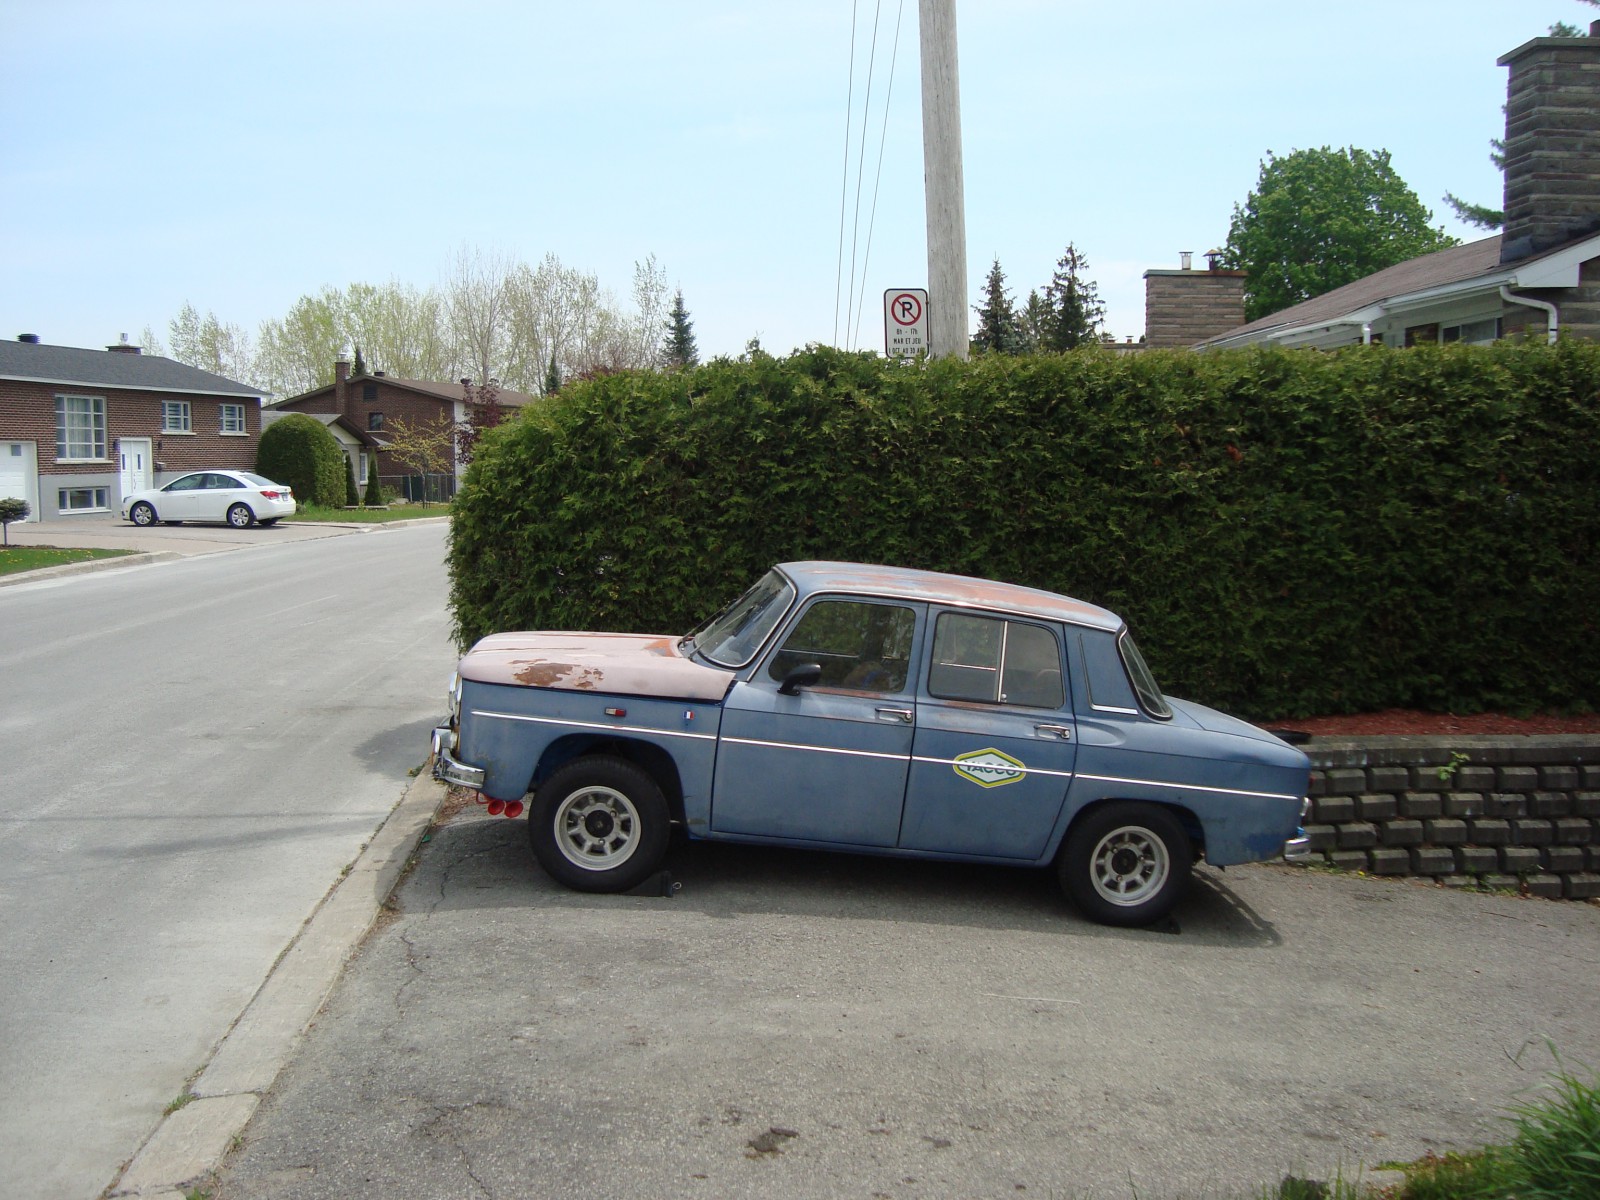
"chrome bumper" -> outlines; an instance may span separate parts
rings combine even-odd
[[[481,790],[485,777],[485,770],[459,762],[453,755],[456,745],[456,733],[449,725],[434,728],[432,735],[432,772],[433,778],[444,783],[473,790]]]
[[[1312,818],[1312,801],[1307,797],[1302,801],[1301,826],[1297,836],[1288,840],[1283,847],[1282,857],[1287,862],[1302,862],[1308,860],[1312,854],[1309,837],[1305,832],[1305,824]]]

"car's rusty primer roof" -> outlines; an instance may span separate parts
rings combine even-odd
[[[781,564],[779,569],[793,581],[802,596],[823,592],[840,592],[1003,611],[1115,632],[1122,629],[1124,622],[1114,613],[1083,601],[1033,588],[970,577],[905,568],[838,562],[807,561]]]

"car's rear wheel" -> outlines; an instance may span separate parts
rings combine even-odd
[[[241,529],[249,527],[256,522],[253,512],[246,504],[236,503],[227,510],[227,520],[230,526]]]
[[[1185,890],[1191,873],[1193,855],[1189,839],[1178,819],[1168,810],[1153,804],[1128,802],[1105,805],[1082,818],[1070,832],[1059,863],[1060,880],[1067,893],[1085,914],[1101,923],[1120,926],[1148,925],[1167,915]]]
[[[262,519],[257,522],[263,528],[271,527],[277,523],[279,518],[275,518]]]
[[[548,874],[568,887],[587,892],[624,892],[640,884],[660,867],[668,844],[670,816],[664,796],[648,773],[625,759],[598,756],[574,760],[555,771],[537,790],[529,815],[530,842],[535,857]]]
[[[156,512],[151,504],[144,502],[138,502],[131,507],[129,514],[130,521],[135,525],[141,527],[150,527],[156,523]]]

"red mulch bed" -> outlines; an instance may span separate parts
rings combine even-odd
[[[1293,730],[1315,735],[1333,737],[1387,735],[1399,736],[1600,734],[1600,713],[1572,716],[1540,715],[1518,717],[1496,713],[1460,715],[1393,709],[1375,713],[1257,722],[1267,728]]]

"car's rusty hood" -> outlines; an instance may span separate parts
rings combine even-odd
[[[733,672],[706,666],[684,657],[677,648],[677,636],[539,631],[499,633],[480,640],[461,660],[459,670],[464,680],[495,684],[704,701],[722,701],[734,679]]]

